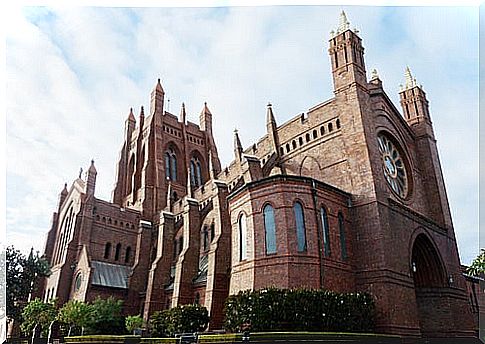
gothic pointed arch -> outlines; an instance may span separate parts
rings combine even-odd
[[[177,148],[173,143],[169,143],[166,147],[164,152],[164,156],[165,176],[167,180],[175,181],[182,180],[181,176],[179,175],[181,170],[179,167],[179,160],[180,154]]]
[[[410,267],[414,282],[416,288],[425,288],[442,287],[446,286],[446,274],[441,257],[436,247],[428,235],[421,233],[415,237],[412,247]]]
[[[307,155],[302,161],[300,165],[299,174],[300,176],[304,176],[311,177],[317,179],[319,179],[321,167],[318,161],[312,156]]]
[[[191,183],[194,187],[198,187],[204,184],[204,182],[208,179],[207,176],[206,165],[202,156],[199,151],[193,150],[190,155],[189,172],[190,173]]]

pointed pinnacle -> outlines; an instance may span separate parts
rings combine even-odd
[[[89,173],[97,173],[96,169],[94,165],[94,159],[92,159],[91,162],[91,164],[88,170]]]
[[[158,78],[157,84],[155,88],[157,90],[155,91],[159,91],[163,93],[164,93],[163,87],[162,87],[160,78]]]
[[[267,123],[270,123],[275,122],[274,114],[273,113],[272,108],[272,104],[270,103],[268,103],[267,108]]]
[[[140,115],[140,117],[144,117],[144,108],[145,107],[141,106]]]
[[[414,88],[412,87],[416,86],[416,81],[413,77],[411,72],[409,66],[407,66],[405,72],[405,89]]]
[[[350,28],[350,24],[344,11],[342,9],[339,20],[339,26],[337,32],[337,33],[341,33],[349,29]]]
[[[61,191],[61,195],[67,195],[68,191],[67,190],[67,183],[65,183],[64,186],[63,190]]]
[[[131,106],[130,109],[129,115],[127,120],[131,121],[136,122],[133,112],[133,108]]]
[[[211,113],[207,105],[207,102],[204,102],[204,109],[203,107],[202,113],[207,114],[211,114]]]

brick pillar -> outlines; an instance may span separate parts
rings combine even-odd
[[[172,260],[174,233],[174,226],[175,222],[173,214],[168,212],[161,212],[158,230],[157,255],[151,266],[148,276],[146,295],[144,310],[143,315],[144,319],[148,320],[149,316],[154,312],[162,309],[165,302],[164,297],[164,284],[170,280],[170,269]]]
[[[200,226],[198,204],[197,200],[186,197],[183,201],[184,202],[183,219],[183,249],[178,258],[176,264],[176,268],[172,301],[172,307],[179,305],[188,304],[193,302],[192,289],[192,280],[196,275],[198,270],[198,266],[200,238],[199,234]]]
[[[126,306],[131,305],[131,309],[126,309],[127,312],[135,314],[139,313],[140,296],[140,292],[144,292],[146,287],[147,273],[149,265],[149,255],[151,244],[151,238],[152,224],[147,221],[140,221],[138,229],[135,257],[132,273],[128,280],[129,290],[128,299],[125,303]]]
[[[213,207],[215,215],[214,219],[215,233],[215,237],[210,246],[208,257],[208,269],[205,298],[205,305],[211,318],[209,326],[210,329],[217,329],[222,328],[223,320],[223,312],[224,304],[229,292],[229,270],[231,266],[231,227],[226,200],[228,192],[226,183],[214,181],[213,186]]]

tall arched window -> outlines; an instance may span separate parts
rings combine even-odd
[[[202,174],[201,165],[199,161],[197,159],[196,164],[196,177],[198,186],[202,185],[203,181],[202,178]]]
[[[215,235],[215,226],[213,222],[210,227],[210,237],[211,243],[214,239]]]
[[[347,249],[346,245],[345,228],[344,220],[343,216],[341,212],[339,212],[338,215],[338,221],[340,237],[341,255],[342,260],[346,260],[347,258]]]
[[[276,231],[274,213],[274,208],[268,204],[264,207],[263,212],[264,218],[265,234],[266,250],[266,254],[271,254],[277,252],[276,237]]]
[[[134,174],[135,164],[135,156],[136,155],[132,154],[128,166],[128,172],[126,182],[127,180],[126,189],[126,195],[129,195],[132,191]]]
[[[192,160],[191,159],[190,166],[190,174],[191,182],[192,186],[196,186],[196,182],[195,169],[195,162]]]
[[[131,248],[129,245],[126,249],[125,254],[125,263],[128,263],[130,259],[131,253]]]
[[[168,152],[166,152],[165,155],[165,167],[166,179],[171,180],[171,161],[170,156]]]
[[[191,182],[193,186],[198,187],[202,185],[203,181],[201,164],[198,158],[197,157],[193,157],[190,162],[190,168]]]
[[[171,147],[165,154],[165,168],[166,178],[172,181],[176,181],[177,179],[177,160],[176,155],[173,149]]]
[[[115,261],[118,261],[119,259],[121,249],[121,245],[119,242],[116,246],[115,253]]]
[[[111,248],[111,243],[107,242],[109,243],[106,243],[105,248],[104,257],[105,259],[109,259],[110,258]]]
[[[300,202],[296,202],[294,205],[294,211],[296,227],[297,240],[298,248],[298,252],[301,252],[306,251],[307,247],[306,246],[306,233],[304,215],[303,208]]]
[[[204,251],[207,250],[209,242],[209,235],[208,231],[207,226],[204,226],[203,231],[203,249]]]
[[[239,233],[239,251],[240,255],[239,257],[240,261],[247,259],[247,235],[246,218],[245,213],[241,214],[238,221]]]
[[[325,256],[329,257],[331,254],[330,242],[329,231],[328,215],[326,209],[322,205],[320,212],[322,229],[323,233],[324,251]]]

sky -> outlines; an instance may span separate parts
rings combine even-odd
[[[427,93],[462,262],[468,264],[478,254],[478,11],[476,7],[273,6],[263,7],[153,8],[59,7],[14,7],[6,18],[6,220],[7,242],[27,253],[30,247],[41,251],[60,192],[66,182],[69,186],[78,175],[80,167],[87,169],[91,159],[95,160],[97,171],[96,197],[110,201],[115,177],[115,166],[123,138],[124,122],[132,106],[137,118],[141,105],[148,109],[150,93],[159,77],[169,100],[169,112],[179,115],[181,103],[185,102],[189,121],[197,122],[205,100],[213,114],[215,138],[223,166],[233,159],[232,139],[234,127],[238,129],[243,146],[247,147],[265,134],[266,103],[271,102],[278,123],[282,123],[334,95],[327,48],[330,31],[337,29],[340,10],[345,10],[352,28],[357,27],[363,40],[368,77],[375,67],[388,95],[399,110],[398,93],[407,65]]]

